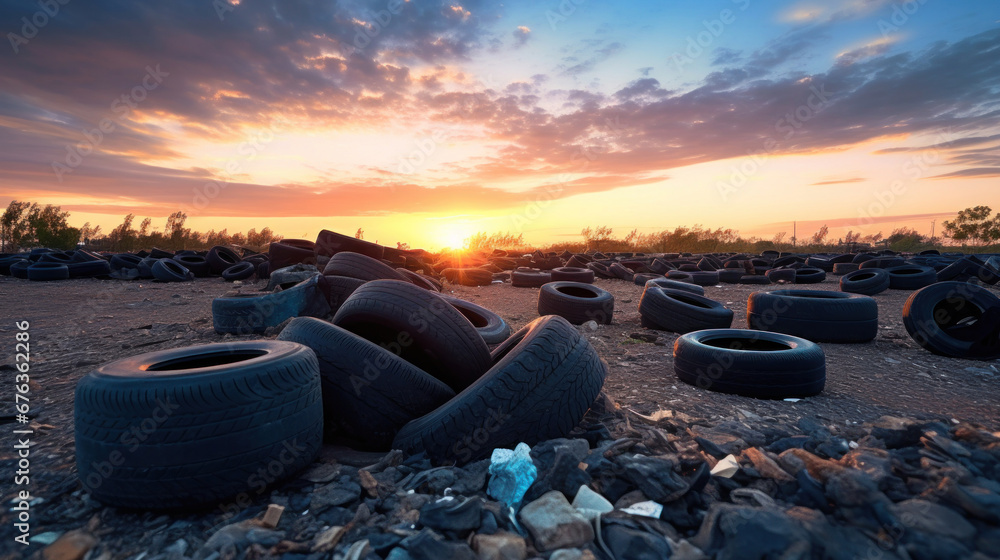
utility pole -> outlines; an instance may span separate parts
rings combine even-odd
[[[793,247],[796,245],[797,237],[797,222],[793,221],[793,235],[791,239]]]
[[[933,240],[934,237],[936,220],[932,220],[931,225],[932,226],[931,233],[931,239]]]

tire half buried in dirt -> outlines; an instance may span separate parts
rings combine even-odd
[[[748,297],[747,310],[748,325],[751,329],[788,334],[815,342],[828,342],[851,343],[867,342],[875,338],[878,328],[878,308],[875,300],[868,296],[831,291],[787,289],[768,292],[754,292]]]
[[[1000,356],[1000,299],[990,291],[979,286],[963,282],[938,282],[911,294],[904,305],[902,315],[904,326],[911,338],[924,348],[936,354],[950,357],[974,359],[992,359]]]
[[[580,282],[561,281],[545,283],[540,289],[537,308],[539,315],[558,315],[573,324],[582,324],[593,319],[599,324],[611,324],[614,310],[614,295],[594,285]]]
[[[283,468],[267,481],[286,478],[312,462],[321,447],[323,414],[318,362],[313,351],[301,345],[282,341],[254,341],[202,345],[143,354],[105,364],[82,378],[76,387],[74,408],[76,457],[79,479],[94,498],[108,505],[141,509],[183,508],[214,504],[266,482],[257,473],[275,462]]]
[[[512,448],[521,441],[531,445],[553,438],[564,437],[578,424],[599,393],[607,373],[606,367],[591,344],[566,320],[557,316],[545,316],[532,321],[493,351],[494,366],[473,384],[436,410],[407,424],[397,435],[392,446],[412,454],[424,451],[435,462],[455,461],[460,464],[488,457],[496,447]]]
[[[490,367],[489,348],[469,320],[439,295],[406,281],[390,280],[377,280],[365,284],[356,289],[339,308],[332,323],[384,347],[447,384],[455,391],[460,391],[474,382]]]
[[[295,318],[281,333],[277,339],[303,344],[315,351],[319,364],[323,399],[325,440],[331,441],[338,436],[348,439],[351,447],[368,450],[388,450],[396,433],[406,423],[433,410],[453,397],[455,393],[443,383],[385,349],[334,325],[315,318]]]
[[[677,377],[686,383],[709,390],[760,398],[783,398],[812,396],[821,392],[825,384],[825,357],[820,346],[807,340],[779,333],[757,332],[740,329],[710,329],[685,334],[677,339],[674,346],[674,366]]]

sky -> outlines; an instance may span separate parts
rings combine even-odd
[[[287,237],[313,239],[321,228],[352,234],[361,227],[367,240],[435,249],[457,246],[475,232],[512,232],[535,244],[580,240],[581,228],[610,225],[616,236],[698,225],[769,239],[780,232],[804,238],[826,223],[834,239],[849,230],[871,233],[909,226],[927,235],[962,208],[984,204],[1000,209],[1000,6],[996,0],[861,0],[791,1],[735,0],[604,2],[595,0],[441,1],[177,0],[167,2],[48,0],[0,2],[0,180],[0,206],[19,199],[60,205],[77,227],[88,221],[110,232],[128,212],[161,228],[170,213],[184,210],[193,229],[245,231],[267,226]]]

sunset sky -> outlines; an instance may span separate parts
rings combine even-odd
[[[583,226],[611,225],[618,236],[696,224],[770,238],[797,222],[800,239],[827,223],[834,239],[850,229],[871,233],[908,225],[925,234],[963,208],[984,203],[1000,210],[1000,3],[995,0],[833,0],[809,2],[752,0],[609,2],[590,0],[479,2],[400,1],[209,0],[158,2],[50,0],[59,12],[51,16],[36,2],[0,1],[0,23],[6,39],[0,54],[0,206],[14,199],[61,205],[76,227],[88,221],[110,231],[129,211],[161,228],[168,214],[183,209],[192,229],[241,231],[268,226],[287,237],[312,239],[322,227],[350,234],[363,227],[366,240],[434,249],[457,244],[476,231],[521,233],[531,243],[577,240]]]

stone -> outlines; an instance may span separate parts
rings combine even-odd
[[[671,550],[666,539],[659,535],[620,525],[606,525],[602,530],[604,543],[612,552],[615,560],[657,560],[670,557]]]
[[[275,528],[279,523],[286,507],[275,504],[269,504],[268,508],[267,508],[263,517],[260,522],[261,526],[271,529]]]
[[[343,506],[357,501],[361,495],[361,487],[349,477],[341,477],[339,481],[328,484],[315,490],[312,495],[311,508],[315,511],[320,511],[328,507],[335,506]]]
[[[627,456],[623,455],[618,458],[618,463],[624,467],[624,476],[650,499],[662,503],[669,502],[679,498],[689,490],[689,484],[674,472],[674,463],[666,459],[639,455]]]
[[[971,542],[976,536],[976,528],[960,514],[950,508],[924,499],[914,498],[895,504],[893,510],[900,522],[905,528],[915,531],[930,533],[955,539],[961,542]]]
[[[477,556],[465,542],[448,542],[443,540],[430,529],[425,529],[419,533],[406,538],[400,543],[414,560],[438,560],[446,558],[457,560],[476,560]]]
[[[868,476],[877,484],[881,485],[888,477],[892,476],[892,462],[890,454],[885,450],[881,449],[863,448],[858,448],[848,452],[838,461],[844,466],[856,469],[864,473]]]
[[[535,548],[541,551],[550,551],[562,548],[579,547],[594,540],[594,533],[591,524],[569,504],[564,495],[558,491],[550,491],[536,500],[525,505],[519,515],[520,521],[529,531],[533,539]]]
[[[883,441],[888,449],[891,449],[914,445],[918,443],[922,434],[921,424],[915,420],[911,419],[889,416],[883,416],[872,425],[871,435]]]
[[[776,480],[780,482],[789,482],[794,481],[794,478],[779,466],[777,462],[773,459],[765,452],[755,447],[745,449],[743,455],[746,458],[763,478]]]
[[[472,547],[480,560],[524,560],[527,555],[527,548],[525,540],[516,534],[503,532],[490,535],[477,534],[473,536]]]
[[[488,495],[510,507],[517,509],[523,499],[525,494],[537,478],[537,469],[530,456],[530,447],[523,443],[519,443],[514,450],[500,448],[494,449],[490,461],[489,472],[491,476],[488,486]]]
[[[586,441],[578,440],[582,442],[586,450],[582,454],[571,451],[565,446],[556,447],[550,468],[540,472],[539,477],[525,494],[524,500],[531,501],[551,490],[557,490],[568,496],[573,496],[580,486],[590,484],[592,477],[586,471],[580,468],[581,461],[587,454]]]
[[[614,510],[614,506],[604,497],[587,486],[580,486],[571,505],[580,512],[585,517],[590,520],[604,513],[610,512]]]
[[[845,467],[833,461],[827,459],[823,459],[803,449],[792,448],[781,453],[778,457],[778,462],[788,473],[795,475],[801,470],[805,469],[812,477],[821,482],[825,482],[830,476],[844,471]]]
[[[215,552],[222,553],[242,550],[253,544],[260,544],[268,547],[273,546],[284,538],[286,532],[262,528],[257,521],[251,519],[242,521],[225,526],[216,531],[205,543],[199,551],[198,557],[203,558]]]
[[[89,533],[81,529],[76,529],[65,533],[53,542],[44,548],[41,555],[44,560],[80,560],[92,549],[97,545],[98,539]]]
[[[420,524],[441,531],[452,531],[463,533],[479,528],[481,520],[482,500],[476,497],[459,500],[448,497],[429,503],[420,509]]]
[[[689,541],[710,556],[714,555],[718,559],[767,558],[781,558],[785,560],[805,560],[810,558],[811,543],[809,534],[785,514],[777,510],[717,503],[708,512],[697,535]]]

